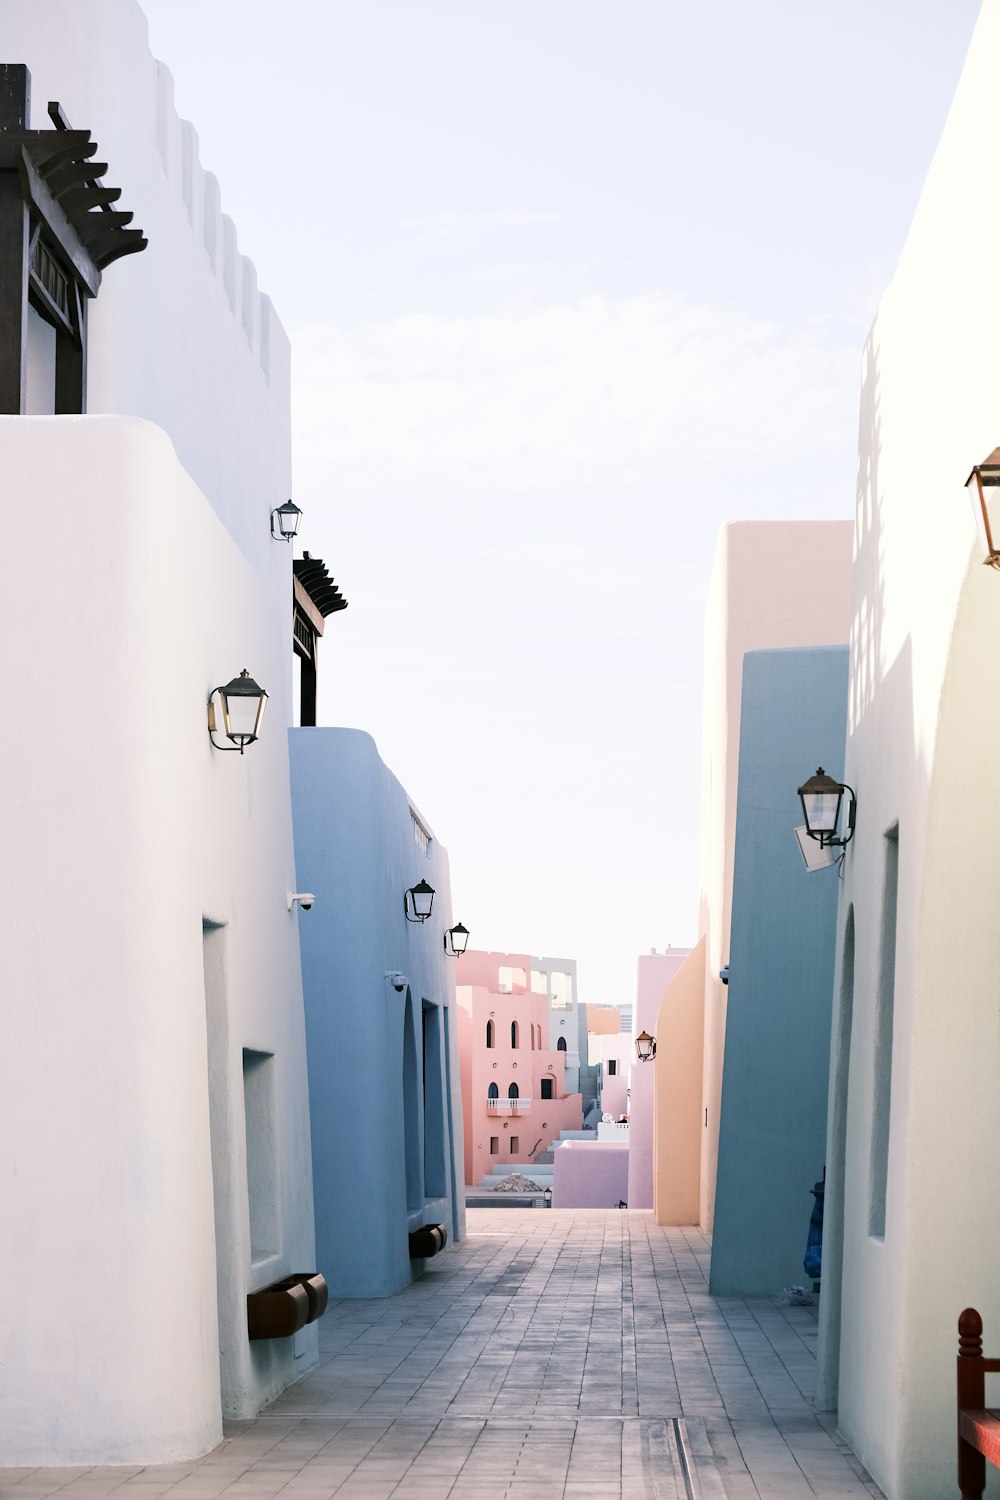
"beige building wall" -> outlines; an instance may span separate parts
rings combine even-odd
[[[747,650],[845,644],[849,641],[852,525],[846,521],[741,522],[723,526],[718,540],[706,612],[702,765],[699,929],[705,940],[703,1076],[703,1124],[699,1155],[699,1219],[709,1233],[713,1223],[727,993],[718,973],[727,964],[733,874],[743,658]],[[804,766],[803,780],[817,767]]]
[[[697,1225],[700,1216],[699,1169],[702,1128],[702,1055],[704,1028],[705,938],[701,939],[665,990],[656,1024],[657,1054],[654,1066],[654,1213],[658,1225]]]

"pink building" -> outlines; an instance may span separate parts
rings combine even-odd
[[[559,995],[552,995],[548,972],[557,961],[533,959],[528,955],[467,952],[456,962],[456,1002],[465,1141],[465,1179],[468,1184],[478,1183],[498,1164],[525,1171],[539,1152],[547,1150],[563,1131],[582,1128],[582,1100],[579,1092],[566,1093],[566,1069],[569,1050],[562,1035],[553,1036],[552,1009],[564,1005]]]
[[[600,1102],[602,1115],[611,1115],[615,1121],[630,1114],[630,1072],[633,1055],[633,1039],[631,1033],[619,1033],[595,1036],[591,1039],[590,1058],[601,1066],[601,1083]]]

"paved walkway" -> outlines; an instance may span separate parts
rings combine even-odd
[[[647,1212],[470,1210],[467,1240],[430,1263],[426,1276],[392,1299],[332,1302],[322,1323],[321,1365],[253,1422],[229,1424],[224,1444],[204,1459],[189,1464],[116,1469],[0,1470],[2,1500],[157,1500],[390,1500],[776,1500],[871,1500],[881,1494],[836,1437],[832,1419],[811,1409],[816,1312],[771,1301],[713,1300],[706,1291],[707,1245],[697,1230],[660,1230]]]

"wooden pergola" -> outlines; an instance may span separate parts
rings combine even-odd
[[[87,304],[100,288],[103,269],[121,257],[144,250],[148,242],[140,230],[129,228],[133,214],[112,209],[122,190],[101,184],[108,164],[93,160],[99,148],[88,130],[72,130],[58,102],[47,104],[53,129],[30,130],[30,73],[24,64],[0,64],[0,414],[22,414],[25,410],[28,306],[56,330],[54,412],[72,414],[86,411]]]
[[[347,608],[347,602],[330,576],[324,563],[305,552],[303,558],[293,560],[293,648],[301,663],[300,696],[300,725],[310,727],[315,726],[318,655],[318,642],[324,631],[326,617]]]

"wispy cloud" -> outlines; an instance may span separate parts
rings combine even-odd
[[[486,230],[517,228],[543,223],[557,222],[560,216],[549,212],[535,212],[527,210],[498,210],[485,212],[463,211],[448,211],[432,215],[428,215],[409,221],[407,227],[418,229],[432,237],[441,238]]]
[[[295,416],[299,457],[308,466],[322,463],[358,493],[400,484],[407,490],[523,491],[567,486],[659,481],[709,465],[715,473],[730,465],[734,489],[748,469],[760,471],[803,455],[854,453],[857,355],[814,324],[791,332],[738,314],[651,294],[616,301],[597,295],[508,314],[463,318],[421,315],[352,330],[316,326],[295,338]]]

